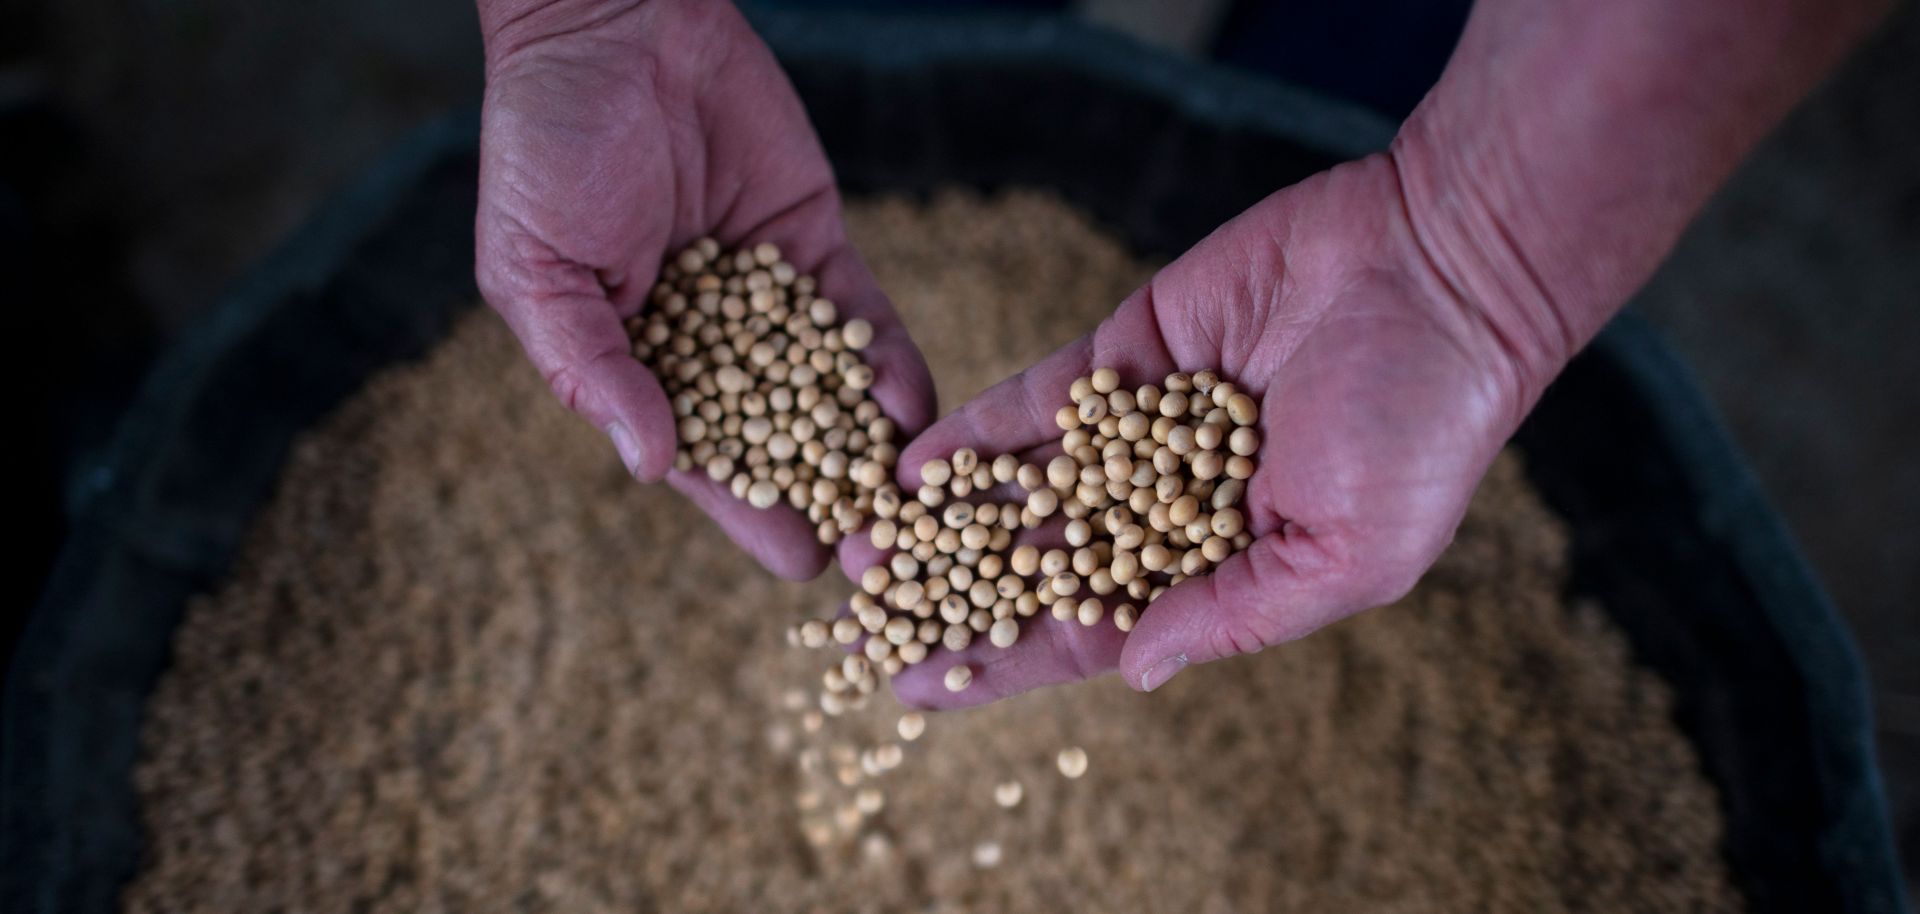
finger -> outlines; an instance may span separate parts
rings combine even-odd
[[[558,400],[608,435],[630,473],[642,481],[659,481],[671,466],[677,445],[675,420],[668,400],[656,377],[631,355],[631,343],[609,303],[597,291],[597,282],[589,275],[566,280],[577,289],[548,293],[509,292],[496,302],[496,310],[502,314]],[[561,267],[561,271],[582,271],[574,267]]]
[[[1043,607],[1039,614],[1023,622],[1020,639],[1007,648],[994,646],[981,635],[964,651],[937,650],[927,661],[902,671],[891,680],[896,696],[908,706],[937,710],[955,709],[985,704],[1042,687],[1081,681],[1116,669],[1126,638],[1107,618],[1092,626],[1082,626],[1078,621],[1053,619]],[[972,669],[972,682],[960,692],[949,691],[944,684],[947,670],[963,663]]]
[[[815,578],[826,566],[830,553],[826,546],[820,543],[814,525],[784,501],[766,509],[756,508],[744,500],[735,498],[730,490],[698,471],[674,471],[666,477],[673,487],[684,494],[719,524],[729,537],[770,571],[787,580],[801,581]]]
[[[1231,557],[1206,575],[1189,579],[1167,590],[1147,608],[1126,641],[1119,667],[1130,686],[1143,691],[1157,689],[1188,666],[1253,652],[1305,636],[1318,628],[1358,611],[1398,597],[1389,586],[1376,587],[1369,583],[1374,576],[1339,557],[1342,552],[1291,523],[1255,540],[1246,551]]]

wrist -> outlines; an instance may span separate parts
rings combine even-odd
[[[1448,301],[1463,316],[1465,325],[1484,338],[1498,364],[1487,366],[1504,380],[1501,386],[1516,418],[1525,414],[1557,373],[1617,309],[1624,296],[1606,291],[1638,282],[1618,277],[1606,282],[1593,275],[1575,276],[1541,262],[1556,245],[1550,240],[1557,227],[1543,223],[1534,207],[1512,196],[1499,155],[1494,150],[1463,148],[1410,118],[1388,152],[1409,237],[1403,256],[1412,261],[1412,269],[1433,285],[1430,293]]]
[[[1677,5],[1651,0],[1610,0],[1542,6],[1513,0],[1484,0],[1477,8],[1442,79],[1403,126],[1390,152],[1418,253],[1441,283],[1474,313],[1520,366],[1523,402],[1530,404],[1565,364],[1646,281],[1707,198],[1757,142],[1879,16],[1881,0],[1838,3],[1786,0],[1757,5],[1714,1]]]

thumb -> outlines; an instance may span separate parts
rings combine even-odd
[[[610,302],[597,292],[570,291],[544,294],[488,295],[556,396],[565,405],[608,435],[630,474],[648,483],[664,478],[674,462],[677,446],[676,422],[670,404],[656,376],[631,355],[631,343]]]

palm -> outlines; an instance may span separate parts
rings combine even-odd
[[[966,444],[991,452],[1024,451],[1057,436],[1050,419],[1073,378],[1110,364],[1133,384],[1177,371],[1213,367],[1260,400],[1263,442],[1245,502],[1256,544],[1209,575],[1176,587],[1155,603],[1129,637],[1106,625],[1089,628],[1042,618],[1012,650],[974,647],[964,659],[978,668],[974,686],[956,697],[937,686],[940,663],[909,671],[896,685],[907,700],[933,705],[971,704],[1120,667],[1137,686],[1157,662],[1175,653],[1198,662],[1268,647],[1404,593],[1448,541],[1479,478],[1512,426],[1512,399],[1499,381],[1502,356],[1461,305],[1426,280],[1395,216],[1391,164],[1378,158],[1338,169],[1268,199],[1172,263],[1090,334],[936,424],[902,458],[906,467]]]
[[[1305,288],[1295,295],[1316,301],[1281,303],[1288,311],[1323,307],[1327,316],[1285,358],[1257,358],[1245,368],[1248,385],[1259,391],[1267,433],[1258,457],[1260,470],[1250,481],[1247,504],[1256,529],[1309,587],[1345,589],[1344,599],[1320,602],[1323,613],[1289,616],[1255,639],[1258,647],[1299,636],[1365,604],[1395,598],[1444,546],[1458,523],[1472,489],[1504,437],[1493,388],[1480,386],[1481,369],[1437,327],[1432,304],[1402,282],[1383,280],[1340,289]]]
[[[833,177],[797,99],[770,54],[729,6],[644,5],[614,18],[507,49],[493,63],[484,111],[481,204],[477,227],[481,284],[565,403],[600,425],[636,413],[652,469],[662,471],[673,445],[672,418],[657,384],[627,357],[619,321],[643,308],[663,255],[707,234],[729,243],[774,241],[801,272],[813,273],[846,317],[866,317],[878,330],[867,355],[876,372],[875,397],[909,431],[931,419],[932,393],[925,367],[868,271],[846,239]],[[669,478],[771,569],[787,577],[811,577],[828,558],[805,518],[790,509],[752,510],[700,473],[674,472]]]

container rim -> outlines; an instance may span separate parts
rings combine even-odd
[[[76,628],[64,598],[85,591],[103,557],[113,553],[196,577],[218,573],[235,544],[191,532],[183,543],[126,534],[140,524],[138,495],[152,482],[143,460],[182,426],[185,405],[208,384],[212,356],[242,342],[272,314],[308,300],[342,267],[359,241],[389,220],[402,193],[448,157],[471,153],[478,139],[479,113],[471,110],[435,120],[416,131],[257,264],[214,308],[183,331],[154,363],[101,456],[74,477],[70,534],[8,660],[0,741],[0,908],[41,911],[58,902],[50,887],[14,882],[14,874],[62,871],[74,849],[59,845],[56,803],[91,803],[95,797],[46,796],[59,761],[51,751],[52,703],[74,690],[60,659]],[[1828,738],[1815,741],[1824,808],[1853,834],[1878,836],[1873,845],[1822,846],[1829,869],[1882,887],[1888,913],[1907,910],[1876,762],[1865,672],[1852,637],[1690,372],[1646,320],[1627,312],[1610,324],[1588,350],[1622,371],[1655,416],[1659,432],[1676,451],[1690,456],[1683,469],[1700,498],[1700,523],[1726,543],[1769,623],[1779,630],[1814,631],[1814,637],[1782,640],[1805,691],[1808,717]],[[1351,158],[1384,148],[1394,128],[1372,112],[1279,83],[1152,51],[1125,38],[1051,15],[917,16],[859,13],[815,14],[749,9],[750,20],[782,60],[855,54],[883,70],[979,59],[984,54],[1075,68],[1150,97],[1168,100],[1197,121],[1283,136]]]

